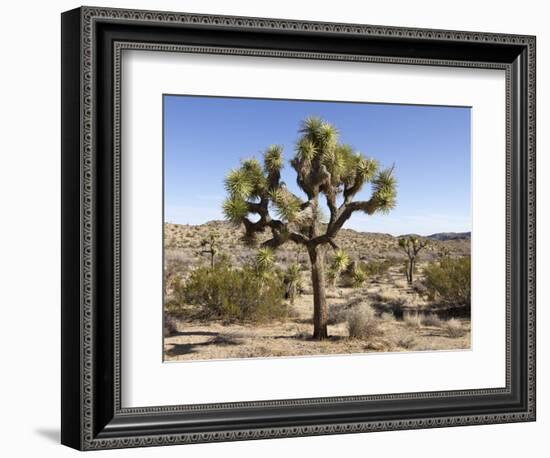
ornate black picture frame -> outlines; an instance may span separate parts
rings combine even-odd
[[[535,421],[535,37],[528,36],[237,17],[82,7],[62,14],[62,444],[82,450],[391,430],[528,421]],[[463,391],[426,392],[287,400],[133,408],[121,407],[120,320],[120,54],[123,49],[333,60],[502,69],[506,71],[506,149],[507,153],[506,278],[507,340],[506,387]]]

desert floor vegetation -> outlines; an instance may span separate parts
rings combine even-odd
[[[343,228],[335,239],[342,253],[327,253],[325,262],[328,267],[334,266],[335,275],[326,279],[327,321],[328,338],[321,340],[313,338],[313,293],[307,252],[291,244],[282,246],[274,253],[247,246],[240,241],[241,234],[228,222],[214,221],[198,226],[165,224],[165,308],[164,353],[166,361],[365,353],[370,352],[387,352],[453,350],[470,348],[470,330],[469,303],[463,303],[468,294],[466,276],[470,246],[469,238],[431,240],[417,260],[414,280],[411,285],[403,266],[407,258],[399,246],[398,238],[385,234],[362,233]],[[203,243],[216,233],[215,253]]]

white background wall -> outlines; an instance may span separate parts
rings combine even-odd
[[[3,456],[69,456],[77,453],[59,445],[60,295],[60,12],[80,5],[73,1],[42,2],[34,1],[12,2],[2,4],[0,92],[0,199],[1,205],[0,244],[0,450]],[[94,4],[104,6],[302,19],[527,34],[537,35],[538,41],[538,275],[539,283],[538,306],[538,421],[534,423],[274,440],[103,452],[107,456],[166,456],[211,457],[302,456],[311,455],[332,457],[346,454],[421,457],[441,456],[461,458],[489,453],[493,456],[508,457],[523,455],[544,456],[542,449],[550,427],[550,398],[546,389],[549,377],[549,333],[544,331],[550,322],[547,306],[550,299],[547,279],[550,274],[549,243],[550,221],[548,217],[550,183],[550,161],[548,157],[549,135],[544,128],[550,121],[550,97],[546,81],[550,80],[549,56],[550,32],[547,23],[548,14],[543,1],[463,1],[459,2],[415,1],[360,2],[351,0],[325,1],[278,0],[270,2],[207,0],[158,1],[136,0],[98,1]]]

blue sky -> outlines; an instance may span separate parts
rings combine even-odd
[[[470,108],[333,102],[322,102],[165,95],[164,103],[165,221],[184,224],[201,224],[214,219],[223,219],[221,205],[226,195],[223,183],[226,173],[232,168],[238,167],[241,160],[251,157],[261,159],[263,150],[272,144],[283,145],[286,162],[281,178],[294,193],[303,196],[296,184],[294,171],[287,162],[293,155],[301,120],[312,115],[318,116],[335,125],[340,130],[340,141],[351,145],[366,156],[375,158],[384,166],[395,164],[394,173],[398,180],[397,206],[390,214],[369,216],[362,213],[354,214],[344,227],[367,232],[381,232],[393,234],[415,233],[423,235],[439,232],[471,231],[470,134]],[[356,200],[367,200],[371,193],[368,185],[356,196]]]

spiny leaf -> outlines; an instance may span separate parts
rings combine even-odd
[[[361,267],[357,266],[354,270],[352,274],[352,283],[353,287],[360,287],[363,285],[367,278],[367,274]]]
[[[243,160],[241,165],[241,169],[245,174],[248,180],[252,186],[249,196],[260,197],[263,195],[267,186],[267,182],[265,177],[261,166],[258,160],[254,158]]]
[[[373,195],[376,205],[376,211],[383,213],[387,213],[396,206],[396,190],[397,182],[393,174],[393,169],[386,169],[378,173],[378,174],[373,180]]]
[[[364,183],[372,180],[378,168],[378,164],[375,160],[366,158],[359,153],[356,153],[356,176]]]
[[[335,126],[327,122],[323,121],[319,129],[315,142],[321,145],[325,149],[331,149],[335,148],[338,140],[338,131]]]
[[[337,250],[334,255],[334,257],[331,265],[335,272],[340,272],[347,268],[347,265],[348,267],[350,261],[349,257],[345,251],[341,250]]]
[[[301,269],[299,264],[295,263],[289,266],[286,271],[286,275],[287,279],[291,282],[297,282],[301,277]]]
[[[274,260],[275,258],[273,250],[267,247],[262,248],[258,249],[256,256],[255,262],[257,270],[261,272],[267,272],[271,270],[274,264]]]
[[[275,205],[283,199],[283,193],[282,188],[278,187],[277,188],[273,188],[268,191],[267,194],[270,201]]]
[[[225,200],[223,204],[223,211],[225,218],[234,224],[240,224],[248,213],[248,205],[246,201],[242,198],[237,196],[233,196]]]
[[[254,181],[259,178],[263,177],[263,172],[260,164],[258,160],[254,158],[250,158],[242,161],[241,165],[241,169],[249,179],[250,181]]]
[[[346,165],[346,159],[344,155],[336,148],[329,148],[324,150],[322,157],[322,165],[324,165],[331,176],[331,185],[336,186],[340,183],[342,175],[345,173]]]
[[[277,204],[276,210],[278,215],[283,221],[288,222],[293,222],[296,218],[300,210],[300,202],[295,199],[288,199]]]
[[[301,127],[299,131],[303,135],[311,140],[315,138],[318,138],[321,131],[321,127],[323,123],[320,117],[313,116],[309,116],[301,123]]]
[[[279,188],[271,189],[268,193],[269,198],[279,218],[286,222],[294,222],[301,209],[302,201],[282,187]]]
[[[264,154],[264,167],[267,173],[274,173],[278,172],[282,169],[283,165],[283,158],[282,154],[283,148],[278,145],[271,145]]]
[[[225,187],[230,196],[245,199],[250,196],[253,190],[254,185],[252,181],[245,170],[241,169],[232,169],[227,175],[225,179]]]
[[[314,144],[310,139],[306,138],[301,138],[297,143],[296,148],[297,158],[301,165],[308,167],[311,163],[315,157],[317,151]]]

